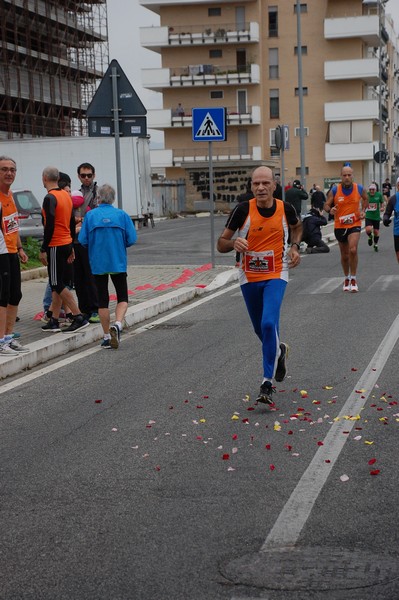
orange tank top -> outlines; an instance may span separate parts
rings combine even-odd
[[[360,211],[360,205],[361,197],[359,193],[357,184],[353,182],[353,187],[352,192],[348,195],[344,195],[342,187],[342,184],[338,184],[336,193],[334,197],[334,204],[337,208],[334,219],[334,227],[337,228],[345,228],[343,229],[359,226],[361,226]]]
[[[248,249],[242,256],[240,268],[240,284],[271,279],[279,279],[288,280],[288,262],[287,257],[289,229],[285,214],[284,204],[281,200],[275,199],[276,209],[272,217],[263,217],[259,212],[255,198],[249,201],[249,212],[247,218],[239,232],[239,236],[247,238],[249,245]]]
[[[1,225],[8,253],[17,253],[19,225],[18,212],[11,191],[8,194],[0,193],[1,211]]]
[[[56,198],[55,219],[54,231],[48,247],[56,247],[71,244],[72,240],[70,224],[73,206],[71,196],[64,190],[54,189],[48,192]],[[44,211],[42,211],[44,222],[46,216]]]

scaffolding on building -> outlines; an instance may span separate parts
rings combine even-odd
[[[71,0],[0,0],[0,138],[6,139],[80,135],[86,133],[86,109],[109,63],[106,0],[99,0],[91,2],[79,2]]]

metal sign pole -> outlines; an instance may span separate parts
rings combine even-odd
[[[282,194],[282,200],[285,201],[285,174],[284,176],[285,170],[285,159],[284,144],[280,150],[281,154],[281,170],[282,174],[281,178]]]
[[[215,248],[214,237],[215,239],[214,230],[214,195],[213,174],[212,147],[212,143],[210,140],[208,144],[209,152],[209,192],[210,196],[209,200],[210,210],[211,237],[211,260],[212,268],[216,267],[215,266]]]
[[[113,102],[113,108],[112,108],[114,124],[115,148],[116,168],[117,190],[118,206],[121,210],[123,206],[122,197],[122,186],[121,169],[120,146],[119,112],[118,99],[118,88],[117,84],[118,78],[117,68],[112,66],[111,74]]]

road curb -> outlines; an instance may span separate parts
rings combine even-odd
[[[80,332],[72,334],[60,333],[53,334],[43,333],[45,337],[41,340],[29,344],[30,352],[9,357],[1,357],[0,381],[4,379],[30,369],[85,346],[94,343],[102,338],[102,327],[98,324],[92,324]],[[212,282],[204,288],[200,287],[182,287],[155,298],[142,302],[134,306],[129,307],[125,319],[127,329],[136,324],[166,312],[199,296],[224,286],[238,278],[238,273],[236,269],[232,268],[225,272],[218,274]]]

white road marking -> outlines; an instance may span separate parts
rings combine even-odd
[[[12,390],[18,387],[73,363],[78,360],[85,358],[99,351],[104,352],[100,345],[94,348],[86,349],[48,366],[0,386],[0,395]],[[208,295],[188,305],[174,311],[168,312],[166,315],[132,331],[124,333],[124,339],[146,332],[155,326],[161,324],[220,296],[238,287],[237,282],[218,291]],[[105,352],[113,352],[108,350]]]
[[[305,289],[299,292],[299,294],[316,294],[331,293],[335,291],[339,287],[343,285],[343,275],[342,277],[326,278],[322,278],[310,285]]]
[[[369,287],[367,291],[376,291],[380,292],[385,291],[389,288],[394,289],[398,289],[399,275],[385,275],[377,278],[377,280]],[[394,286],[391,284],[396,284]]]
[[[295,545],[302,530],[305,525],[313,507],[349,436],[343,434],[343,431],[351,431],[357,421],[346,420],[342,418],[333,425],[315,455],[287,502],[262,546],[261,551],[267,551],[276,546],[291,546]],[[365,404],[377,381],[385,364],[399,337],[399,314],[388,331],[373,357],[349,396],[338,416],[343,417],[349,415],[354,416],[358,415]],[[355,392],[364,388],[365,392],[360,394]]]

